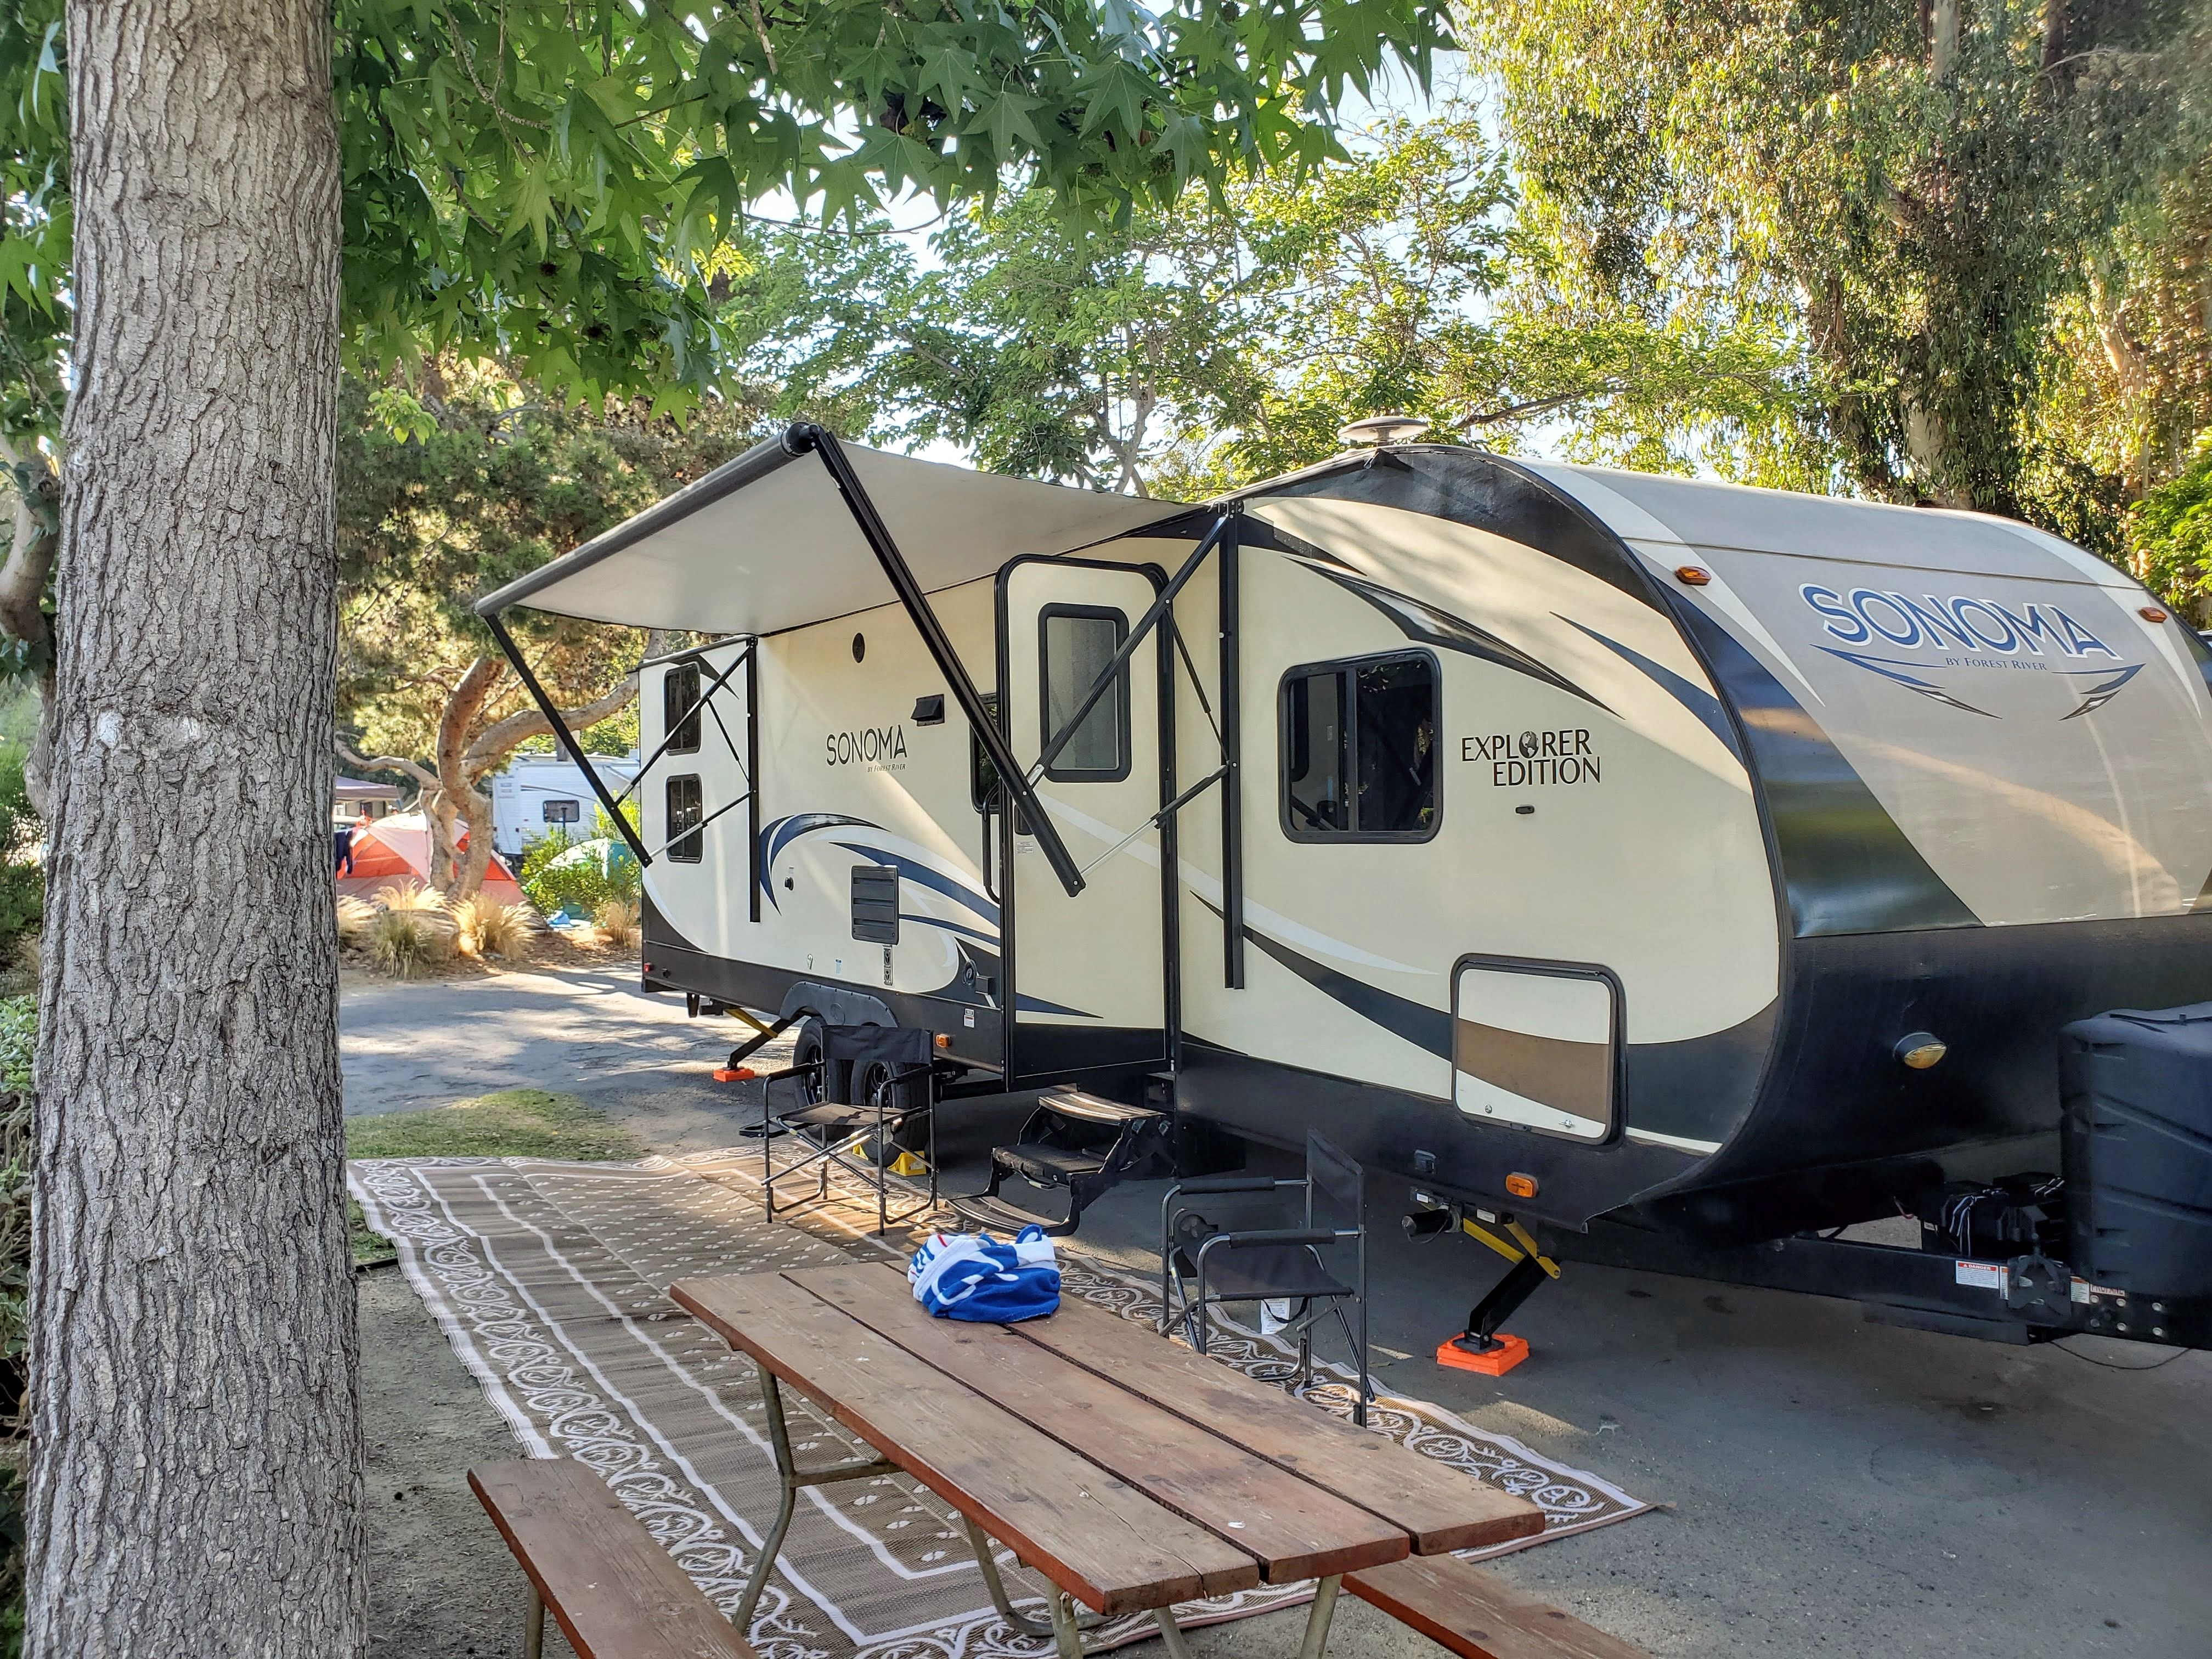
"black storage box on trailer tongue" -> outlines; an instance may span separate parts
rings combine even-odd
[[[2157,1012],[2114,1011],[2070,1024],[2061,1033],[2063,1157],[2072,1271],[2090,1282],[2145,1297],[2191,1298],[2212,1294],[2212,1002]]]

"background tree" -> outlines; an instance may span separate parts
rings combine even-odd
[[[509,378],[484,365],[426,365],[422,392],[348,379],[342,405],[337,542],[341,580],[337,713],[350,738],[339,757],[355,766],[403,770],[418,783],[433,832],[433,881],[453,898],[470,896],[481,885],[492,850],[492,801],[479,786],[523,743],[550,733],[469,605],[473,599],[573,548],[731,458],[764,429],[763,412],[739,401],[708,399],[683,425],[637,403],[595,413],[547,406]],[[635,701],[639,636],[632,631],[523,612],[511,620],[516,636],[573,730],[589,732]]]
[[[1557,0],[1528,4],[1467,0],[1462,31],[1474,61],[1502,86],[1503,131],[1528,190],[1528,225],[1554,252],[1548,291],[1595,316],[1784,331],[1802,344],[1808,394],[1797,403],[1796,441],[1738,457],[1753,473],[1850,488],[1878,498],[1978,507],[2113,538],[2079,453],[2057,449],[2039,416],[2052,305],[2092,291],[2106,240],[2175,159],[2198,153],[2199,0],[1883,0],[1802,6],[1776,0],[1697,0],[1657,9]]]

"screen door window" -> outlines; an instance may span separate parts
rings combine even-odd
[[[693,753],[700,750],[702,733],[699,704],[702,684],[701,667],[696,661],[671,667],[664,679],[664,732],[670,737],[667,750],[671,754]]]
[[[700,778],[695,775],[671,777],[666,782],[665,796],[669,839],[665,856],[672,861],[699,862],[702,860],[703,835],[699,828],[703,819],[703,799]]]
[[[1101,673],[1109,666],[1127,635],[1127,618],[1120,610],[1088,607],[1048,607],[1041,613],[1041,661],[1043,685],[1042,744],[1048,744],[1065,726]],[[1130,695],[1126,665],[1108,692],[1093,706],[1044,774],[1054,781],[1116,781],[1129,775]]]

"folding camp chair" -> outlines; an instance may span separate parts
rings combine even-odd
[[[1192,1345],[1201,1355],[1208,1351],[1210,1306],[1223,1302],[1289,1302],[1296,1304],[1283,1332],[1296,1332],[1300,1347],[1297,1382],[1310,1376],[1314,1324],[1325,1314],[1334,1315],[1351,1348],[1359,1378],[1353,1417],[1364,1426],[1372,1395],[1368,1361],[1363,1168],[1317,1133],[1308,1133],[1304,1178],[1224,1177],[1190,1181],[1171,1188],[1163,1200],[1161,1237],[1162,1334],[1180,1321]],[[1292,1191],[1304,1192],[1304,1226],[1221,1232],[1188,1206],[1188,1197]],[[1330,1261],[1348,1248],[1353,1257],[1349,1283]]]
[[[878,1197],[879,1235],[890,1223],[935,1209],[938,1204],[938,1174],[934,1138],[935,1073],[933,1033],[922,1029],[873,1025],[823,1025],[818,1058],[765,1076],[763,1083],[799,1077],[814,1103],[769,1114],[775,1128],[763,1139],[765,1204],[769,1218],[824,1200],[833,1164],[874,1188]],[[928,1198],[894,1214],[889,1209],[890,1170],[902,1148],[925,1151],[929,1183]],[[778,1205],[775,1184],[811,1168],[817,1171],[816,1194]],[[785,1130],[807,1149],[796,1160],[777,1169],[773,1142]],[[863,1145],[872,1145],[873,1156],[861,1156]]]

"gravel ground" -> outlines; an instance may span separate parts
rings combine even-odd
[[[2212,1545],[2212,1355],[2191,1354],[2137,1375],[2162,1352],[2088,1340],[2028,1350],[1862,1324],[1848,1304],[1573,1265],[1512,1322],[1534,1348],[1531,1360],[1498,1382],[1437,1367],[1430,1357],[1493,1274],[1471,1240],[1407,1244],[1393,1224],[1400,1193],[1372,1191],[1374,1343],[1380,1386],[1429,1398],[1670,1509],[1504,1559],[1500,1572],[1665,1659],[1786,1659],[1820,1653],[2001,1659],[2204,1659],[2212,1650],[2204,1575]],[[349,984],[343,1012],[348,1112],[398,1110],[525,1085],[573,1092],[614,1113],[650,1146],[675,1152],[727,1145],[751,1112],[707,1075],[738,1034],[732,1020],[688,1022],[680,999],[642,997],[631,974],[612,969],[501,975],[428,985]],[[520,1578],[461,1480],[470,1462],[514,1455],[514,1443],[394,1269],[362,1282],[378,1659],[442,1659],[520,1653]],[[1158,1219],[1158,1187],[1114,1193],[1085,1217],[1084,1243],[1138,1262]],[[1200,1654],[1263,1659],[1295,1653],[1303,1614],[1288,1613],[1193,1633]],[[957,1191],[1013,1122],[950,1110],[939,1126],[948,1188]],[[1342,1610],[1333,1653],[1394,1658],[1440,1651],[1356,1603]]]

